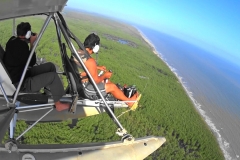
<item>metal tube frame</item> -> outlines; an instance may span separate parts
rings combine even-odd
[[[9,130],[9,137],[10,139],[14,139],[15,130],[17,118],[18,111],[15,111],[15,113],[10,123]],[[19,106],[20,102],[16,102],[16,106]]]
[[[88,70],[84,64],[84,63],[78,54],[68,35],[65,29],[62,24],[63,23],[58,23],[61,30],[67,43],[68,43],[68,45],[71,50],[75,55],[77,59],[82,66],[85,71],[86,71],[87,75],[89,75],[90,80],[92,81],[95,88],[100,96],[102,100],[106,106],[111,115],[114,120],[114,121],[118,126],[121,130],[124,130],[123,126],[121,124],[118,120],[117,118],[112,111],[106,102],[100,91],[91,75]],[[60,22],[60,19],[56,13],[54,13],[54,17],[56,18],[56,21]]]
[[[53,103],[49,103],[47,104],[43,104],[35,105],[21,106],[16,107],[17,110],[28,109],[32,108],[45,107],[52,106],[55,104]]]
[[[17,140],[27,132],[33,127],[42,119],[50,113],[53,109],[53,107],[48,107],[54,105],[54,103],[43,104],[26,106],[19,106],[20,103],[16,101],[19,92],[29,64],[33,54],[44,32],[52,17],[53,15],[55,18],[55,24],[57,29],[57,33],[59,42],[60,49],[62,52],[62,47],[60,46],[61,42],[61,32],[62,32],[66,41],[67,42],[70,49],[75,55],[78,60],[82,65],[84,69],[89,76],[92,81],[94,86],[99,94],[103,102],[110,113],[115,122],[122,131],[126,131],[122,126],[108,105],[97,86],[89,72],[84,64],[84,63],[78,54],[66,31],[61,22],[57,14],[55,13],[50,13],[45,21],[45,22],[37,38],[29,57],[24,69],[23,73],[12,102],[11,104],[13,104],[16,102],[15,106],[17,110],[17,111],[22,112],[45,109],[52,108],[48,111],[35,122],[20,135],[15,139]],[[14,138],[15,126],[16,126],[17,116],[18,113],[16,112],[10,123],[10,131],[9,136],[10,138]],[[0,84],[0,89],[2,92],[7,102],[10,103],[7,96],[1,83]],[[45,107],[43,108],[37,108],[39,107]],[[31,109],[29,110],[23,110],[25,109]],[[15,22],[14,20],[14,24],[15,26]]]
[[[10,123],[10,129],[9,127],[10,131],[9,134],[9,138],[12,139],[14,138],[15,130],[17,118],[17,113],[15,113]]]
[[[57,20],[55,19],[57,18],[56,15],[57,14],[52,15],[54,16],[54,20],[56,28],[57,35],[58,39],[59,48],[61,52],[62,55],[63,50],[62,52],[62,48],[61,43],[62,45],[61,38],[61,31]],[[63,59],[62,62],[63,64]],[[64,73],[64,72],[63,71],[63,73]]]
[[[25,106],[19,107],[20,102],[16,102],[17,97],[20,90],[21,84],[22,86],[23,80],[24,78],[28,67],[31,60],[32,56],[35,51],[36,47],[40,40],[45,30],[51,19],[52,15],[51,13],[46,19],[44,24],[36,40],[36,42],[33,47],[29,56],[28,60],[26,64],[22,75],[18,86],[14,96],[13,100],[11,104],[15,104],[16,109],[33,108],[37,107],[53,105],[53,104],[36,105],[30,106]],[[9,138],[12,139],[14,138],[16,124],[18,111],[17,110],[13,117],[10,123],[9,130],[10,128],[9,134]],[[54,109],[52,107],[51,110],[50,110],[36,121],[33,125],[26,130],[19,136],[18,136],[16,140],[17,140],[24,134],[29,130],[37,123],[49,113]],[[2,92],[4,96],[4,97],[8,104],[10,103],[3,87],[1,83],[0,85],[0,89]],[[15,35],[15,17],[13,20],[13,27],[12,34]]]
[[[48,111],[41,117],[28,128],[21,134],[15,139],[17,140],[27,132],[33,127],[42,119],[54,109],[52,108]]]
[[[34,52],[35,52],[35,50],[43,34],[43,33],[45,30],[51,19],[53,14],[51,13],[50,13],[46,20],[45,21],[45,22],[35,42],[35,44],[34,44],[29,57],[24,69],[24,70],[19,83],[16,91],[14,96],[13,103],[13,105],[16,101],[18,94],[20,90],[20,88],[22,84],[26,73],[30,62]]]
[[[7,96],[5,91],[2,85],[2,83],[0,83],[0,89],[4,97],[8,104],[10,103]]]
[[[16,109],[21,112],[21,110],[27,109],[31,109],[38,110],[49,108],[49,106],[53,106],[55,104],[53,103],[49,103],[47,104],[30,105],[22,106],[17,106]],[[108,105],[109,104],[113,104],[117,103],[121,104],[123,103],[124,105],[124,102],[133,102],[131,101],[109,101]],[[70,101],[72,100],[68,99],[72,97],[67,98],[64,97],[59,100],[62,102],[72,102]],[[87,106],[87,104],[84,104],[84,100],[79,101],[77,103],[78,105],[82,105]],[[103,104],[103,101],[95,101],[100,104]],[[96,105],[97,106],[93,106],[89,104],[90,106],[88,107],[98,107],[97,103]],[[45,108],[40,108],[38,107],[43,107]],[[39,108],[39,109],[33,109],[35,108]]]
[[[15,23],[15,18],[13,18],[13,25],[12,32],[12,36],[15,36],[15,30],[16,32]]]
[[[27,110],[22,110],[18,112],[22,113],[25,112],[29,112],[33,111],[47,109],[52,108],[54,107],[51,106],[42,108],[37,108],[33,109],[35,108]]]

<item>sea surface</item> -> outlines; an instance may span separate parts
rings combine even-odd
[[[224,154],[226,160],[236,160],[240,159],[240,67],[233,64],[224,59],[216,56],[216,54],[211,53],[193,45],[176,38],[170,36],[144,27],[134,25],[145,38],[155,49],[155,50],[160,57],[176,75],[181,82],[187,93],[193,102],[195,106],[215,135],[220,147]]]

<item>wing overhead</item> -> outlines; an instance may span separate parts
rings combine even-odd
[[[24,16],[28,16],[45,13],[53,12],[62,11],[67,2],[67,0],[1,0],[0,3],[0,20],[1,20],[20,17]]]

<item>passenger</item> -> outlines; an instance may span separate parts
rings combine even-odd
[[[17,25],[17,37],[13,36],[9,39],[6,45],[6,52],[4,56],[3,61],[9,74],[13,84],[17,87],[19,83],[24,69],[28,59],[34,43],[37,37],[37,34],[34,35],[31,31],[31,25],[27,22],[23,22]],[[25,77],[20,90],[26,92],[35,92],[39,91],[42,87],[49,87],[51,91],[56,108],[59,112],[60,111],[70,108],[70,104],[66,103],[61,103],[59,100],[65,93],[62,83],[57,73],[56,74],[56,69],[53,63],[47,63],[36,66],[33,65],[36,63],[36,54],[34,53],[31,60],[29,65],[31,68],[27,70]],[[28,44],[30,42],[30,50]]]
[[[104,79],[110,79],[112,72],[106,71],[106,67],[104,66],[97,66],[96,62],[90,55],[94,53],[98,52],[99,49],[100,37],[93,33],[89,35],[88,36],[84,42],[84,46],[89,54],[86,54],[82,51],[81,50],[78,52],[84,63],[89,72],[93,78],[98,87],[104,97],[107,93],[111,93],[116,99],[123,101],[138,101],[141,97],[138,93],[138,92],[134,94],[131,98],[129,98],[124,95],[123,91],[119,89],[116,85],[108,80],[108,81],[109,82],[105,83]],[[82,72],[81,74],[83,86],[85,87],[85,94],[89,96],[89,97],[98,95],[97,94],[97,92],[91,82],[89,82],[85,72]],[[137,103],[133,102],[126,102],[129,107],[130,108],[134,108],[134,110],[137,106]],[[106,72],[102,75],[98,76],[98,70],[101,70]],[[74,61],[79,65],[80,65],[76,60]]]

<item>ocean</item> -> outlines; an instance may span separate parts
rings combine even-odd
[[[215,135],[226,160],[235,160],[240,159],[240,67],[231,63],[224,59],[216,56],[217,55],[181,40],[148,28],[134,25],[148,42],[152,45],[159,56],[169,67],[175,74],[181,82],[184,88],[191,99],[195,106]]]

